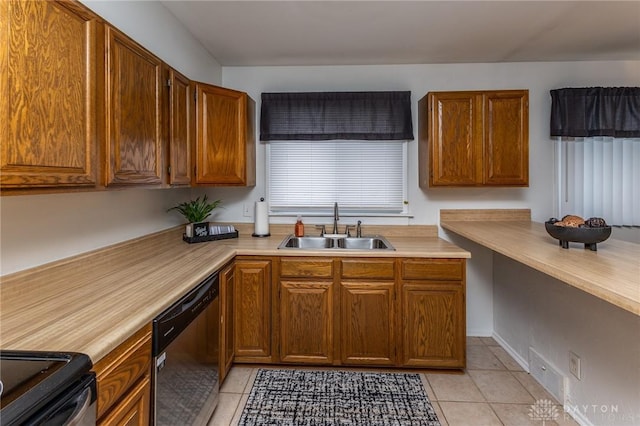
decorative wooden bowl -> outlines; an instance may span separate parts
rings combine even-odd
[[[548,221],[545,224],[545,228],[549,235],[558,240],[561,247],[567,249],[569,248],[569,242],[583,243],[585,249],[589,249],[593,251],[597,251],[597,243],[603,242],[610,237],[612,229],[608,226],[596,228],[584,227],[574,227],[558,226],[554,225],[554,222]]]

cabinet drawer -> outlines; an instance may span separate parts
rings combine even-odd
[[[150,374],[151,358],[151,323],[142,329],[95,364],[94,368],[97,380],[97,412],[98,418],[117,402],[139,378]]]
[[[395,273],[395,260],[391,259],[346,259],[342,261],[342,268],[341,277],[343,278],[360,279],[394,279]]]
[[[464,275],[464,260],[460,259],[409,259],[402,262],[402,278],[409,280],[462,280]]]
[[[317,258],[282,258],[280,264],[280,275],[283,277],[312,277],[331,278],[333,275],[333,259]]]

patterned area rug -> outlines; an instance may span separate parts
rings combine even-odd
[[[321,426],[345,425],[372,426],[441,426],[422,384],[419,374],[294,370],[275,370],[259,369],[239,423],[240,426]]]

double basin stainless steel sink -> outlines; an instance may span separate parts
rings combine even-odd
[[[396,250],[383,236],[378,235],[374,236],[356,237],[352,237],[341,234],[328,234],[324,236],[315,237],[311,236],[297,237],[293,235],[287,236],[277,249],[323,250],[327,249],[344,250]]]

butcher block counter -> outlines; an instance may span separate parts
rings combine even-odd
[[[546,274],[632,313],[640,316],[640,245],[614,239],[610,239],[598,244],[598,251],[585,250],[583,244],[570,243],[570,249],[564,249],[546,231],[543,223],[531,222],[529,210],[440,210],[440,226],[445,229]]]
[[[278,246],[285,236],[293,230],[293,225],[271,225],[272,237],[254,238],[250,236],[254,226],[238,225],[240,237],[236,239],[190,244],[181,241],[182,227],[165,231],[31,269],[1,277],[0,292],[0,348],[8,349],[60,351],[74,351],[88,354],[95,363],[124,341],[210,274],[233,260],[236,255],[285,256],[398,257],[449,258],[470,258],[470,253],[437,237],[437,226],[384,227],[362,227],[365,234],[383,233],[397,251],[277,250]]]

